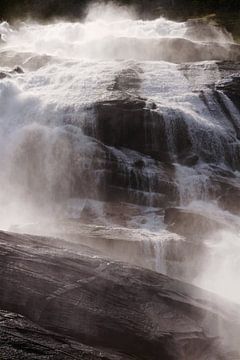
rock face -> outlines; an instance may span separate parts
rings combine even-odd
[[[147,104],[145,100],[139,97],[128,97],[97,103],[94,106],[94,125],[91,119],[87,117],[82,129],[86,135],[101,142],[104,155],[104,163],[102,169],[102,180],[100,184],[101,190],[105,191],[105,199],[109,200],[128,201],[144,205],[149,205],[161,207],[165,207],[168,202],[178,203],[178,193],[174,179],[174,168],[171,164],[171,157],[166,139],[166,125],[160,113],[154,111],[155,105],[154,103]],[[117,77],[113,86],[114,92],[121,90],[121,97],[127,90],[131,91],[138,87],[138,75],[134,79],[133,74],[123,73],[121,77]],[[188,138],[183,142],[180,141],[181,131],[176,141],[179,145],[179,152],[183,149],[188,146]]]
[[[175,208],[168,208],[165,212],[164,220],[167,225],[167,230],[174,232],[187,238],[191,238],[196,237],[201,238],[218,230],[225,229],[232,231],[237,229],[237,224],[233,224],[223,221],[223,219],[219,219],[213,215],[211,216],[207,213],[201,212],[193,209]]]
[[[233,102],[240,111],[240,74],[238,73],[236,74],[234,74],[218,84],[217,84],[216,88],[219,90],[224,92]]]
[[[162,68],[156,73],[161,75],[153,87],[157,92],[157,97],[150,93],[147,82],[151,72],[146,65],[131,62],[117,69],[105,86],[101,100],[97,97],[84,108],[84,117],[82,107],[74,109],[70,106],[65,109],[59,120],[62,131],[50,129],[49,136],[44,127],[34,125],[23,131],[21,141],[16,148],[14,156],[5,162],[12,164],[13,172],[8,176],[12,179],[17,179],[17,185],[25,190],[27,183],[26,197],[36,196],[33,202],[45,202],[49,199],[58,202],[71,198],[90,198],[107,201],[122,201],[136,204],[163,208],[180,206],[180,197],[178,183],[176,176],[176,163],[184,166],[195,168],[204,163],[210,166],[224,166],[233,171],[240,169],[240,129],[236,107],[239,103],[237,74],[240,68],[239,62],[225,61],[214,61],[205,63],[193,63],[173,65],[173,75],[184,84],[187,79],[187,89],[178,89],[172,102],[171,93],[175,91],[174,86],[170,86],[171,92],[165,96],[164,89],[168,89],[169,75],[168,69]],[[4,49],[1,53],[1,64],[15,66],[15,75],[21,74],[21,68],[16,67],[18,63],[25,68],[25,74],[20,76],[24,78],[31,67],[29,61],[34,61],[37,70],[51,59],[27,53],[14,54]],[[221,195],[223,207],[230,210],[234,207]],[[215,185],[217,173],[211,169],[210,180]],[[3,72],[0,77],[13,76],[9,73]],[[219,199],[219,191],[211,197]],[[239,211],[236,204],[233,212]],[[232,192],[233,198],[237,192]],[[236,74],[231,78],[230,73]],[[230,186],[227,193],[231,193]]]
[[[240,197],[240,188],[238,178],[231,177],[225,178],[227,177],[215,176],[212,181],[217,193],[218,193],[218,202],[222,208],[234,214],[239,214],[240,208],[239,209]]]
[[[54,239],[1,233],[0,256],[0,277],[1,285],[4,290],[0,295],[0,308],[22,314],[44,328],[72,338],[82,343],[103,349],[111,349],[110,353],[122,354],[114,359],[141,359],[156,360],[160,358],[165,360],[208,359],[232,359],[237,354],[226,352],[216,338],[222,325],[228,329],[228,336],[234,346],[234,332],[240,326],[234,319],[234,309],[217,298],[211,299],[210,295],[191,286],[153,272],[130,266],[126,264],[106,260],[98,256],[92,256],[91,250]],[[96,355],[91,357],[91,359],[99,359]],[[15,340],[10,340],[10,347]]]
[[[146,101],[140,98],[130,98],[126,99],[98,103],[95,107],[96,116],[94,129],[90,128],[87,123],[85,129],[87,134],[95,137],[105,144],[111,146],[128,148],[153,157],[153,159],[159,160],[167,163],[171,161],[171,150],[167,141],[167,125],[162,114],[158,111],[154,111],[156,106],[154,103],[146,103]],[[191,145],[185,122],[181,118],[177,119],[176,113],[176,122],[178,126],[178,130],[175,141],[176,145],[176,152],[179,153],[188,149]]]
[[[45,330],[20,315],[0,310],[0,351],[2,360],[44,360],[48,359],[59,360],[77,359],[96,360],[104,359],[109,360],[119,360],[128,359],[127,355],[123,358],[121,355],[108,353],[81,344],[69,338]]]
[[[2,153],[1,168],[6,169],[0,178],[0,200],[4,227],[15,222],[29,223],[29,218],[36,222],[54,212],[55,223],[52,232],[46,225],[45,234],[52,234],[55,238],[0,233],[0,309],[17,314],[2,313],[0,335],[4,344],[0,349],[5,357],[60,358],[160,360],[238,360],[240,322],[237,316],[239,309],[204,291],[150,270],[151,269],[191,282],[203,264],[203,254],[207,246],[204,237],[222,228],[236,230],[230,213],[230,223],[191,208],[194,199],[198,204],[212,199],[224,208],[237,213],[239,206],[233,202],[240,197],[239,179],[240,161],[239,89],[240,47],[229,38],[224,43],[213,27],[204,27],[193,20],[187,24],[188,32],[182,33],[185,24],[175,24],[161,19],[146,24],[128,19],[132,26],[129,32],[112,36],[94,37],[85,41],[85,24],[61,23],[61,43],[54,41],[59,30],[54,26],[23,26],[8,37],[9,45],[1,45],[0,97]],[[28,48],[25,37],[41,30],[42,48],[38,49],[33,35]],[[72,32],[80,34],[78,41],[72,41]],[[164,212],[168,231],[161,225]],[[23,207],[28,214],[18,217]],[[143,35],[133,31],[136,25]],[[15,70],[4,70],[7,65]],[[7,215],[14,215],[8,222]],[[149,269],[137,268],[135,264]]]

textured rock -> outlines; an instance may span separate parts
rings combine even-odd
[[[218,83],[216,87],[217,89],[222,91],[232,100],[236,107],[240,110],[240,73],[236,73],[222,81],[223,82]]]
[[[239,179],[237,178],[216,176],[215,179],[213,176],[212,182],[215,187],[215,191],[218,195],[218,202],[220,206],[224,209],[229,211],[235,214],[239,214],[240,210],[240,192]]]
[[[191,286],[153,272],[92,256],[90,250],[55,239],[1,233],[0,256],[0,278],[2,289],[0,296],[0,307],[24,315],[41,326],[57,333],[69,336],[87,345],[113,350],[121,353],[124,359],[132,358],[153,360],[161,358],[165,360],[208,359],[234,359],[233,354],[225,352],[216,338],[221,327],[227,328],[229,345],[234,346],[234,334],[239,326],[234,317],[234,308],[218,299]]]
[[[20,315],[0,310],[0,348],[1,360],[45,360],[49,359],[54,360],[82,359],[89,360],[98,360],[102,359],[107,360],[119,360],[128,359],[127,355],[123,358],[121,355],[108,353],[81,344],[71,339],[52,332],[46,331]]]
[[[106,145],[117,147],[123,147],[131,149],[150,156],[154,159],[167,163],[171,161],[171,150],[169,148],[166,123],[161,112],[155,110],[155,104],[148,103],[144,100],[140,98],[126,98],[110,101],[100,102],[95,105],[95,125],[93,129],[91,124],[86,123],[84,129],[86,134],[95,137]],[[188,133],[187,126],[179,114],[175,113],[175,121],[177,129],[175,136],[175,142],[176,152],[180,153],[187,150],[191,147],[191,142]]]

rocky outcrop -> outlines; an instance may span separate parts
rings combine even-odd
[[[11,77],[11,75],[22,74],[24,73],[23,69],[19,66],[16,66],[13,70],[9,71],[0,71],[0,80],[4,79],[8,77]]]
[[[95,349],[84,345],[62,335],[47,331],[20,315],[0,310],[0,351],[2,360],[44,360],[48,359],[57,360],[80,359],[93,360],[99,360],[103,359],[108,360],[121,360],[128,359],[127,355],[123,357],[115,353],[107,353],[102,350]]]
[[[156,105],[143,99],[142,98],[131,98],[120,99],[96,103],[94,107],[95,111],[95,122],[93,128],[91,122],[86,121],[84,127],[84,131],[88,136],[92,136],[104,143],[106,145],[117,147],[123,147],[131,149],[150,156],[154,159],[159,160],[165,163],[169,163],[172,159],[173,154],[168,142],[168,119],[165,120],[161,110],[156,111]],[[176,129],[174,142],[176,154],[181,153],[189,149],[192,145],[188,133],[187,125],[181,117],[181,113],[176,113],[174,121]]]
[[[216,176],[215,179],[213,176],[212,182],[216,192],[218,195],[218,202],[221,207],[226,210],[229,211],[234,214],[239,214],[240,210],[240,192],[239,179],[237,178]]]
[[[230,359],[237,355],[222,347],[216,336],[226,336],[218,332],[221,327],[226,328],[232,349],[234,348],[234,336],[239,326],[234,317],[234,308],[211,295],[185,284],[156,273],[94,256],[89,249],[61,241],[56,239],[1,233],[0,256],[0,278],[2,289],[0,296],[0,307],[26,316],[37,324],[47,329],[72,338],[87,345],[104,349],[111,349],[110,353],[121,353],[122,360],[130,358],[156,360],[160,357],[166,360],[184,360],[188,359],[201,360],[208,358],[216,360]]]
[[[216,85],[216,89],[224,92],[232,101],[239,110],[240,110],[240,73],[236,73],[234,74],[220,82]]]

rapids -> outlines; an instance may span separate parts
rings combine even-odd
[[[82,22],[56,21],[50,24],[38,24],[30,21],[12,26],[5,22],[0,25],[0,143],[0,224],[2,229],[58,236],[74,241],[80,241],[99,249],[109,256],[162,272],[191,282],[236,302],[240,302],[239,278],[240,274],[240,224],[238,198],[226,192],[231,188],[239,195],[240,159],[240,115],[238,105],[221,88],[222,84],[240,69],[240,46],[234,43],[231,35],[213,24],[190,21],[175,22],[162,18],[151,20],[139,20],[134,13],[112,7],[95,7]],[[203,235],[199,227],[190,239],[171,231],[164,222],[164,210],[169,207],[175,207],[206,216],[227,225]],[[200,249],[199,253],[190,246],[189,242]],[[229,204],[230,195],[237,202]]]

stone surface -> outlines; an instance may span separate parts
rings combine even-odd
[[[215,187],[215,191],[218,195],[218,202],[221,207],[226,210],[229,211],[234,214],[239,214],[240,210],[240,192],[239,179],[230,177],[216,176],[217,177],[213,177],[212,182]]]
[[[196,209],[178,208],[169,208],[165,210],[165,215],[164,220],[167,225],[168,230],[191,239],[196,237],[200,239],[211,233],[216,231],[222,229],[236,230],[236,224],[232,224],[225,221],[223,219],[219,219],[212,214],[212,216],[210,216],[209,212],[205,213]]]
[[[217,89],[218,90],[223,91],[232,101],[239,110],[240,110],[240,73],[238,72],[239,73],[235,73],[230,76],[226,78],[221,82],[218,83],[216,87]]]
[[[66,360],[70,359],[101,360],[121,360],[128,359],[128,357],[112,353],[112,354],[83,345],[71,339],[52,332],[47,331],[20,315],[0,310],[0,348],[1,360]]]
[[[160,357],[165,360],[208,359],[234,359],[233,353],[223,349],[218,338],[220,328],[227,328],[228,344],[234,347],[234,336],[239,326],[234,317],[235,309],[221,300],[196,288],[156,273],[91,255],[91,251],[86,248],[64,242],[56,239],[0,233],[0,278],[2,289],[0,296],[0,308],[22,314],[44,328],[72,338],[90,346],[113,350],[117,353],[121,353],[123,358],[158,360]]]

